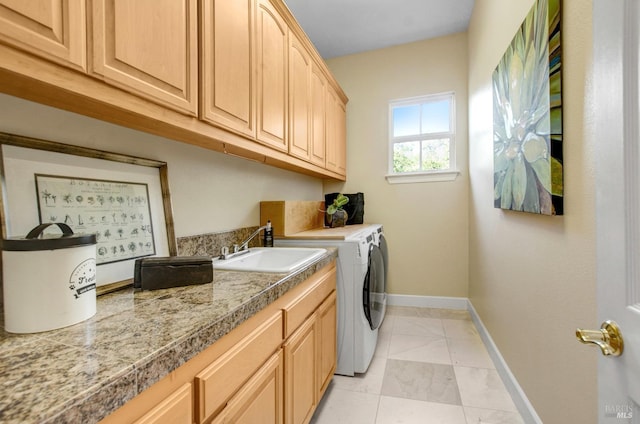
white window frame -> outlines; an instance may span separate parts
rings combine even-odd
[[[427,182],[450,181],[455,180],[460,173],[456,166],[456,151],[455,136],[456,132],[455,97],[455,92],[445,92],[436,94],[426,95],[402,99],[391,100],[389,103],[389,120],[388,165],[388,173],[385,177],[389,184],[393,184]],[[394,137],[393,132],[393,111],[395,107],[414,105],[440,101],[445,99],[450,100],[450,132],[423,134],[416,136],[406,136]],[[410,172],[393,172],[393,164],[394,144],[399,142],[408,141],[418,141],[441,138],[447,138],[450,140],[449,151],[449,168],[445,170],[425,170]]]

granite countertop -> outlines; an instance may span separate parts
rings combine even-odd
[[[96,316],[75,325],[56,330],[34,334],[18,335],[0,330],[0,423],[96,423],[202,351],[217,340],[336,258],[338,249],[327,248],[327,253],[312,264],[291,274],[215,271],[213,283],[152,291],[135,291],[131,288],[98,297]]]

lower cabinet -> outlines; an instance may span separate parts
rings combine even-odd
[[[318,329],[317,333],[318,339],[318,348],[319,356],[317,370],[318,402],[326,390],[332,378],[336,368],[337,352],[337,303],[336,292],[334,291],[317,310],[317,323]]]
[[[285,399],[285,415],[287,424],[296,424],[309,422],[316,405],[316,387],[317,347],[317,329],[314,315],[305,322],[284,345],[285,357]]]
[[[285,364],[285,423],[290,424],[308,423],[332,377],[336,364],[336,296],[334,291],[315,312],[284,344]]]
[[[244,424],[283,424],[283,358],[282,351],[280,350],[274,354],[228,403],[226,407],[211,423],[215,424],[229,423]]]
[[[282,314],[275,313],[247,336],[195,376],[195,385],[197,393],[197,412],[198,422],[206,422],[218,412],[235,392],[239,390],[272,354],[276,350],[280,348],[282,341]]]
[[[176,370],[104,419],[100,424],[127,423],[143,424],[178,423],[216,424],[223,423],[299,424],[308,423],[332,377],[336,364],[336,270],[334,261],[297,286]]]
[[[182,386],[139,419],[135,421],[135,424],[158,424],[163,423],[186,424],[190,424],[194,422],[193,417],[193,406],[192,385],[188,383]]]

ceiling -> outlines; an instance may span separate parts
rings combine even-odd
[[[463,31],[467,29],[475,0],[285,0],[285,2],[324,59],[367,51],[441,36]]]

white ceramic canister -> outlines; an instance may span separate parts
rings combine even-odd
[[[25,238],[12,238],[2,240],[3,295],[5,330],[12,333],[33,333],[56,329],[72,325],[92,317],[96,312],[96,234],[84,235],[75,235],[68,225],[61,223],[46,223],[35,227]],[[50,225],[57,225],[63,232],[59,235],[42,235],[43,231]]]

